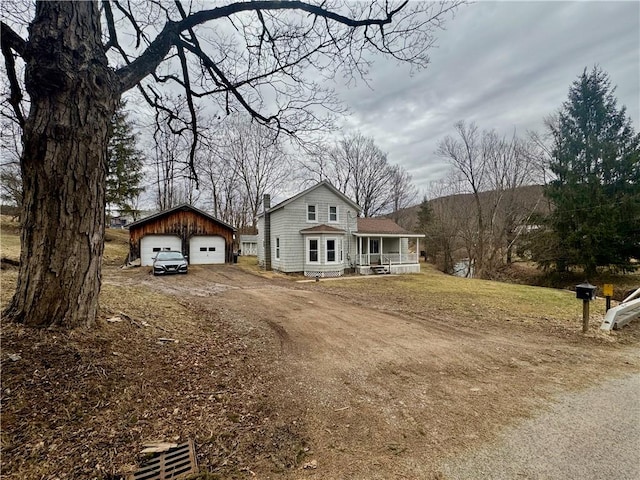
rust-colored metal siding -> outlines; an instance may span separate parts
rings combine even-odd
[[[166,215],[162,215],[141,224],[130,227],[130,260],[140,258],[140,241],[144,236],[157,234],[164,235],[170,234],[177,235],[182,239],[182,254],[189,255],[189,239],[195,235],[217,235],[225,238],[225,258],[228,263],[233,263],[233,230],[226,226],[210,219],[192,210],[179,210],[177,211],[169,211]]]

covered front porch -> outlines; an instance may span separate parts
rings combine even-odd
[[[356,272],[360,274],[385,273],[399,274],[404,273],[420,273],[419,257],[420,247],[420,240],[424,235],[407,233],[401,234],[385,234],[355,233],[356,241],[356,256],[355,260]],[[415,244],[410,250],[410,239],[415,239]]]

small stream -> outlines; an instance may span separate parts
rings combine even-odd
[[[455,276],[462,277],[473,278],[474,274],[474,270],[473,265],[469,266],[470,259],[466,258],[468,259],[463,259],[456,263],[453,268],[453,275]]]

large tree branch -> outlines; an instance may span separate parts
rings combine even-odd
[[[268,0],[233,4],[209,10],[204,10],[190,15],[178,22],[168,21],[164,28],[143,54],[130,64],[120,69],[117,73],[121,81],[121,90],[125,91],[133,87],[145,77],[155,70],[178,40],[180,32],[190,29],[198,25],[214,20],[227,17],[241,12],[254,11],[300,10],[318,17],[323,17],[353,28],[375,25],[381,27],[392,22],[394,16],[407,5],[408,0],[402,3],[398,8],[387,12],[383,18],[374,19],[370,18],[358,20],[327,10],[320,6],[312,5],[299,1],[280,1]]]
[[[109,40],[104,47],[106,51],[113,46],[119,46],[115,24],[113,14],[109,0],[102,0],[102,4],[104,9],[105,15],[109,36]]]
[[[189,156],[189,164],[193,177],[196,181],[196,189],[198,189],[198,185],[197,174],[195,170],[195,157],[198,140],[198,125],[192,93],[190,86],[190,79],[186,57],[182,46],[178,46],[178,53],[183,74],[184,81],[187,87],[185,90],[187,103],[191,118],[190,126],[193,137],[191,144]]]
[[[14,51],[24,59],[26,50],[26,41],[19,36],[16,32],[3,22],[0,22],[0,46],[5,62],[6,69],[10,87],[10,95],[8,100],[15,113],[18,124],[23,128],[25,121],[21,106],[21,102],[23,98],[22,90],[18,80],[15,65]]]
[[[5,22],[0,21],[0,39],[2,43],[3,47],[11,48],[14,51],[19,55],[24,58],[26,51],[27,42],[18,35],[11,27],[4,23]]]

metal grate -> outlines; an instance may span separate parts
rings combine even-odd
[[[198,473],[198,469],[193,441],[189,440],[188,442],[161,453],[144,464],[133,474],[126,478],[128,480],[176,480],[184,477],[188,475]]]

